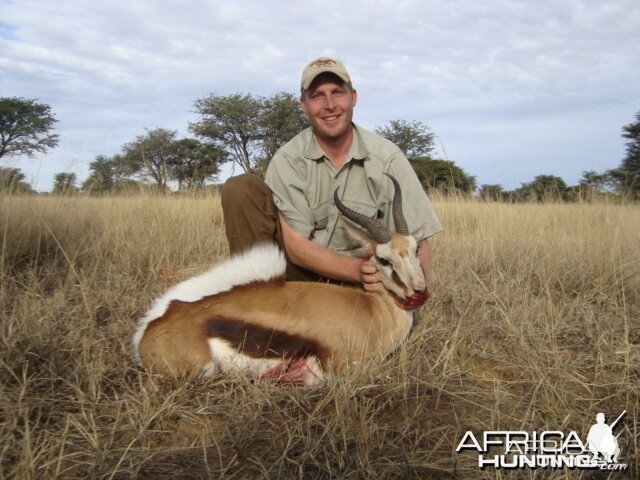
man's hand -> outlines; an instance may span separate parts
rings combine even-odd
[[[364,290],[368,292],[379,291],[387,291],[380,279],[380,274],[376,266],[372,264],[369,260],[375,253],[371,250],[367,250],[363,255],[363,261],[361,267],[360,275]]]

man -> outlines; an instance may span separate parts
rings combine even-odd
[[[368,216],[375,217],[393,231],[392,208],[393,184],[384,173],[390,174],[399,181],[403,194],[403,209],[410,232],[427,223],[426,237],[418,240],[418,256],[428,283],[432,253],[427,237],[443,230],[427,197],[409,163],[397,146],[383,138],[352,123],[353,109],[357,102],[357,93],[343,64],[335,59],[319,58],[308,64],[302,74],[300,104],[311,125],[276,152],[267,170],[264,183],[254,176],[243,175],[229,179],[223,188],[222,201],[226,231],[232,254],[264,241],[275,240],[284,248],[288,262],[286,275],[289,280],[318,280],[323,278],[340,282],[362,283],[364,289],[370,291],[382,289],[377,269],[367,261],[373,252],[365,252],[351,240],[338,216],[332,193],[338,188],[344,205]]]
[[[596,417],[597,423],[591,426],[587,437],[587,442],[588,448],[593,455],[592,459],[597,459],[599,453],[603,455],[604,460],[609,463],[616,462],[620,451],[616,437],[613,433],[613,428],[605,423],[605,417],[604,413],[598,413]]]

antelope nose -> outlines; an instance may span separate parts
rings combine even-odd
[[[431,294],[427,287],[426,289],[421,290],[417,290],[412,293],[408,298],[413,301],[423,301],[427,299],[428,299]]]

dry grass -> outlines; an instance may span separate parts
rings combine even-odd
[[[628,470],[611,478],[639,477],[640,415],[640,211],[637,206],[605,205],[512,205],[436,199],[435,205],[447,230],[434,239],[434,297],[422,311],[409,343],[383,364],[331,380],[326,388],[314,391],[235,378],[164,378],[151,376],[131,365],[129,343],[135,320],[166,285],[195,273],[227,256],[219,199],[140,196],[125,198],[0,197],[1,265],[0,307],[2,338],[0,357],[0,478],[394,478],[608,478],[598,472],[563,470],[508,471],[478,470],[477,456],[453,451],[467,429],[577,430],[583,438],[599,410],[612,416],[627,408],[626,429],[619,438]]]

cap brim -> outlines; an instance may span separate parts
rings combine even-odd
[[[301,86],[302,90],[307,90],[318,76],[326,73],[330,73],[336,76],[346,83],[351,85],[350,78],[346,77],[340,73],[330,70],[324,70],[317,73],[312,77],[302,82]]]

